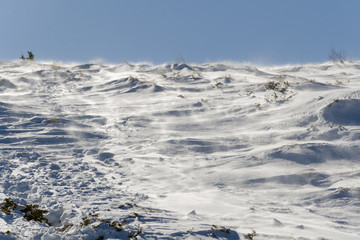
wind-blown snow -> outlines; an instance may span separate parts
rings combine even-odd
[[[52,64],[23,61],[19,62],[0,62],[0,202],[6,207],[5,198],[17,203],[19,207],[7,213],[0,211],[0,239],[127,239],[131,237],[139,239],[247,239],[256,232],[254,239],[360,239],[360,147],[360,63],[330,63],[295,66],[259,67],[228,63],[188,64],[183,63],[158,65],[136,64],[105,65],[99,64]],[[36,203],[40,209],[49,211],[45,216],[50,224],[25,219],[20,207]]]

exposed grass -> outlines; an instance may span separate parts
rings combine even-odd
[[[44,222],[48,224],[48,225],[52,225],[47,221],[49,220],[44,217],[44,214],[48,213],[50,211],[44,210],[42,210],[38,208],[39,206],[35,204],[33,205],[24,205],[24,209],[21,209],[20,211],[25,214],[24,217],[27,221],[31,221],[31,220],[42,223]]]
[[[265,89],[267,90],[271,90],[279,92],[283,94],[285,93],[290,85],[288,81],[281,81],[273,82],[275,81],[271,81],[269,82],[265,85]]]
[[[252,230],[252,233],[248,233],[247,236],[249,240],[253,240],[254,238],[255,235],[256,237],[256,231],[254,230]]]
[[[62,121],[60,119],[56,118],[52,118],[45,121],[48,123],[59,123]]]
[[[51,224],[47,221],[49,220],[44,217],[44,214],[48,213],[50,211],[40,209],[38,208],[39,206],[35,204],[33,205],[31,204],[21,205],[18,203],[13,201],[9,198],[5,198],[3,202],[0,207],[1,211],[8,215],[13,211],[18,210],[23,213],[24,213],[24,218],[28,221],[35,221],[41,223],[45,223],[51,226]]]
[[[5,198],[3,202],[0,206],[0,210],[6,214],[9,215],[12,211],[16,209],[18,205],[19,204],[13,201],[9,198]]]

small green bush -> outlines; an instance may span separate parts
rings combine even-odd
[[[30,60],[34,60],[34,54],[30,51],[28,51],[28,58],[26,59]]]
[[[20,206],[19,203],[13,201],[9,198],[5,198],[0,206],[0,210],[6,214],[9,215],[13,211],[17,209],[18,210],[23,213],[24,213],[24,218],[28,221],[32,221],[30,220],[36,221],[42,223],[44,222],[50,226],[52,225],[47,221],[49,220],[44,217],[44,214],[48,213],[50,211],[38,209],[39,206],[35,204],[36,205],[30,205],[32,204]]]
[[[33,61],[35,58],[34,54],[30,51],[28,51],[28,57],[26,58],[25,59],[24,55],[21,55],[20,59],[23,60],[28,60]]]
[[[3,202],[0,206],[0,210],[6,214],[8,215],[12,212],[11,211],[16,209],[18,205],[19,204],[13,201],[9,198],[5,198]]]
[[[33,205],[29,204],[31,205],[24,205],[24,209],[20,210],[21,212],[25,214],[24,217],[27,221],[29,221],[33,220],[41,223],[44,222],[48,224],[48,225],[52,225],[48,222],[48,220],[42,215],[47,213],[50,211],[38,209],[39,206],[35,204]]]

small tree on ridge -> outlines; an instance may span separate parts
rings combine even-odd
[[[34,59],[34,54],[30,51],[28,51],[28,57],[26,58],[23,56],[25,55],[21,55],[20,59],[25,60],[29,60],[33,61]]]

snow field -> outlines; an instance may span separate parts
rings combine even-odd
[[[329,63],[293,66],[259,67],[228,63],[187,64],[183,63],[156,65],[139,63],[114,65],[92,64],[59,64],[26,62],[0,62],[0,200],[10,199],[20,205],[9,213],[0,210],[0,239],[150,239],[248,239],[253,229],[257,232],[253,239],[359,239],[360,173],[359,155],[360,123],[360,66],[358,62],[341,64]],[[45,216],[51,223],[24,220],[21,208],[28,204],[37,204],[39,208],[49,211]]]

